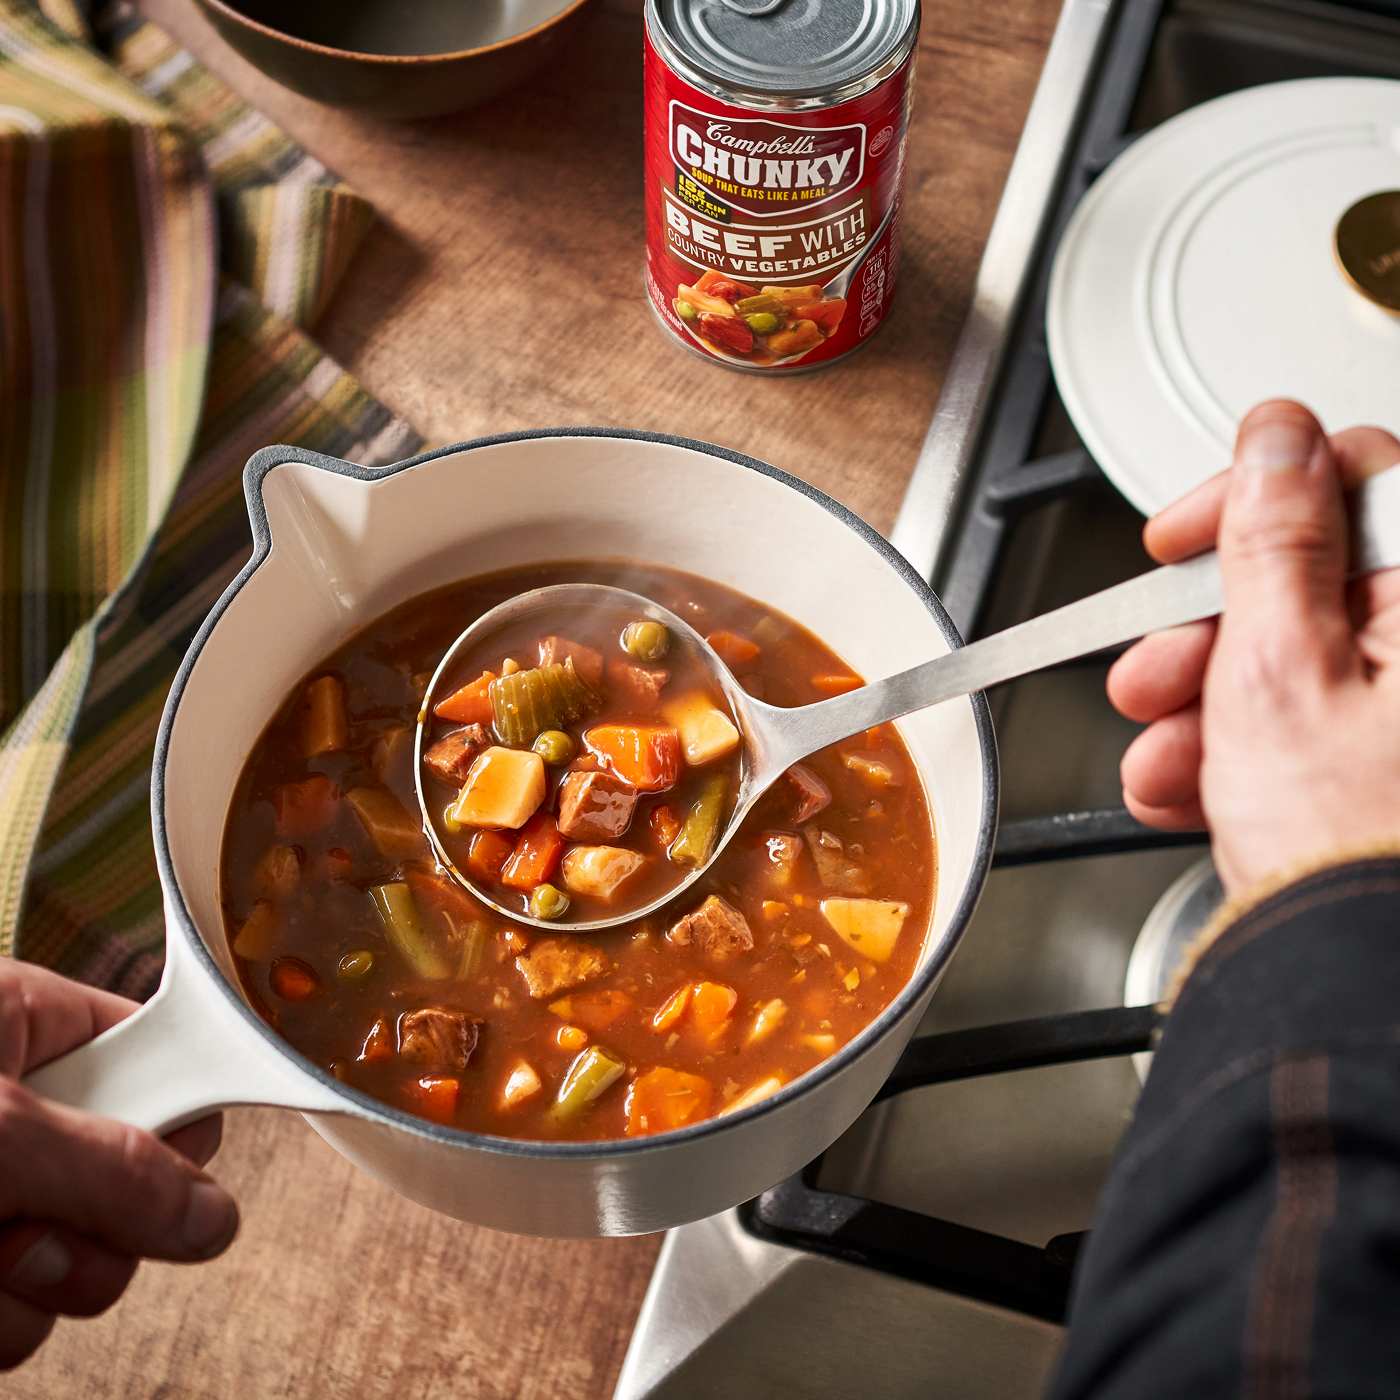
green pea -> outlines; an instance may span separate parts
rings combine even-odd
[[[779,318],[770,312],[760,312],[747,315],[744,319],[754,333],[764,335],[770,334],[778,329],[780,324]]]
[[[545,883],[535,887],[530,894],[528,907],[531,917],[541,920],[554,920],[562,917],[569,907],[570,901],[568,895],[553,885]]]
[[[551,729],[543,731],[535,738],[532,748],[550,766],[560,766],[570,761],[575,752],[575,743],[569,734],[560,730]]]
[[[362,980],[372,971],[374,964],[374,956],[371,951],[363,949],[347,953],[340,961],[338,967],[339,975],[343,978],[354,981]]]
[[[686,301],[677,300],[675,304],[677,312],[681,319],[687,322],[697,321],[700,314],[696,308]]]
[[[664,657],[669,650],[670,640],[669,630],[661,623],[651,620],[641,620],[628,623],[621,634],[620,645],[625,652],[641,660],[654,661]]]

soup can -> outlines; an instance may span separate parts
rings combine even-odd
[[[899,215],[919,18],[919,0],[646,0],[644,167],[648,298],[667,331],[689,349],[717,363],[766,374],[792,373],[828,364],[862,345],[882,323],[892,303],[899,243]]]

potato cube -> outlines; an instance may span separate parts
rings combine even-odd
[[[491,746],[475,759],[457,799],[449,812],[449,819],[461,825],[476,827],[518,829],[533,815],[544,799],[546,787],[545,766],[542,758],[534,752]]]
[[[820,909],[827,922],[840,937],[857,952],[876,962],[888,961],[909,910],[908,903],[862,898],[826,898],[821,901]]]
[[[740,734],[728,716],[714,705],[706,694],[694,692],[675,699],[662,707],[662,714],[679,732],[686,761],[693,766],[702,766],[730,754],[740,745]]]
[[[572,894],[610,901],[622,885],[639,871],[647,862],[646,857],[637,852],[610,845],[580,846],[573,847],[564,855],[561,868],[564,885]]]
[[[510,1069],[501,1092],[501,1103],[503,1108],[512,1108],[538,1094],[543,1086],[536,1069],[526,1061],[522,1059],[516,1061]]]

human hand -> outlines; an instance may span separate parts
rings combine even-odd
[[[59,1315],[92,1316],[105,1310],[123,1293],[141,1257],[193,1262],[221,1254],[237,1231],[238,1215],[232,1198],[198,1169],[217,1150],[222,1126],[216,1116],[184,1127],[164,1142],[148,1133],[38,1098],[17,1082],[19,1076],[84,1042],[130,1015],[136,1004],[27,964],[0,959],[0,1370],[18,1365],[44,1342]]]
[[[1343,851],[1400,840],[1400,569],[1345,584],[1346,540],[1342,488],[1400,462],[1400,440],[1378,428],[1358,427],[1327,437],[1309,410],[1289,401],[1272,401],[1254,408],[1240,426],[1233,466],[1151,519],[1144,532],[1145,547],[1161,563],[1177,562],[1218,544],[1227,603],[1223,617],[1146,637],[1121,657],[1108,676],[1109,699],[1127,717],[1149,726],[1126,751],[1121,768],[1125,804],[1137,820],[1166,831],[1208,826],[1216,865],[1228,894]]]

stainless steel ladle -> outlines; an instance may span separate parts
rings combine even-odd
[[[678,616],[648,599],[625,590],[590,584],[557,585],[524,593],[485,613],[456,639],[435,670],[419,713],[415,741],[415,784],[425,826],[440,863],[478,899],[518,923],[556,931],[583,932],[607,928],[651,914],[684,893],[723,851],[755,803],[792,765],[815,752],[859,732],[927,707],[1159,631],[1219,614],[1224,604],[1218,556],[1212,551],[1180,564],[1159,568],[902,672],[824,701],[796,708],[778,708],[749,696],[701,636]],[[695,648],[711,669],[728,702],[743,737],[740,788],[729,820],[708,861],[644,906],[590,920],[545,922],[500,903],[451,862],[426,807],[421,762],[425,729],[439,683],[462,650],[505,625],[533,615],[548,632],[560,610],[621,604],[635,615],[660,621]],[[1400,565],[1400,468],[1400,463],[1360,485],[1351,498],[1352,543],[1350,577]]]

